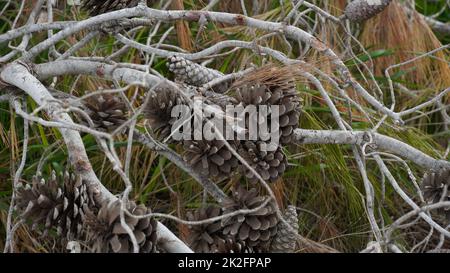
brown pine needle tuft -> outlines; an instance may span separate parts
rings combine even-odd
[[[388,49],[395,50],[394,55],[380,57],[374,60],[374,70],[376,76],[384,76],[385,69],[391,65],[406,61],[417,56],[438,48],[442,46],[440,42],[427,24],[420,15],[415,11],[409,13],[403,5],[394,0],[381,14],[367,21],[363,29],[361,40],[362,44],[367,47],[373,47],[372,50],[383,49]],[[407,72],[402,78],[409,83],[441,90],[446,87],[450,86],[450,68],[445,61],[448,55],[445,51],[440,51],[434,54],[435,58],[425,57],[415,62],[401,67],[400,69]],[[391,71],[391,75],[400,70]]]

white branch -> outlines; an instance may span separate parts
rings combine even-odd
[[[439,167],[450,167],[450,162],[443,160],[435,159],[411,146],[399,140],[377,133],[372,133],[368,131],[353,131],[331,130],[310,130],[298,129],[293,132],[296,144],[351,144],[362,145],[370,141],[370,133],[372,136],[372,144],[376,145],[378,149],[388,151],[391,153],[396,154],[413,162],[420,166],[429,169],[433,169]]]

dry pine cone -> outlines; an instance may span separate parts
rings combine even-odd
[[[237,240],[234,238],[227,238],[225,239],[220,239],[216,245],[214,246],[213,253],[254,253],[253,249],[250,247],[246,246],[246,243],[242,241]]]
[[[208,68],[179,56],[173,56],[168,59],[167,65],[169,69],[175,76],[176,80],[187,84],[199,87],[215,79],[223,76],[223,74],[216,70]],[[216,92],[221,93],[226,91],[227,86],[223,84],[219,84],[212,89]]]
[[[262,149],[264,142],[260,141],[256,142],[250,141],[244,141],[241,145],[238,151],[242,157],[265,181],[272,182],[276,181],[285,171],[287,167],[287,162],[286,158],[280,146],[274,151],[267,151]],[[238,167],[242,173],[252,182],[256,182],[257,178],[251,170],[247,168],[247,166],[242,165]]]
[[[87,221],[90,227],[90,237],[94,238],[94,251],[98,252],[127,253],[133,252],[133,244],[127,232],[123,227],[120,220],[121,200],[106,203],[102,206],[96,215],[90,214]],[[132,231],[137,241],[139,248],[139,252],[146,253],[155,252],[156,244],[156,232],[157,222],[152,218],[145,218],[139,219],[125,215],[125,222]],[[127,203],[127,210],[134,215],[141,216],[150,213],[150,210],[143,205],[137,205],[133,202]]]
[[[46,235],[51,228],[56,228],[58,235],[62,235],[68,238],[75,238],[81,234],[85,214],[89,213],[89,209],[94,203],[87,190],[86,185],[82,182],[81,177],[66,172],[61,181],[53,170],[51,177],[46,181],[38,176],[34,176],[32,180],[32,187],[27,183],[25,187],[20,185],[17,190],[16,203],[16,208],[22,211],[22,216],[33,223],[33,229],[42,227]]]
[[[183,100],[179,93],[166,85],[163,84],[155,88],[154,93],[152,93],[150,98],[144,110],[144,115],[147,120],[148,118],[149,125],[158,136],[163,139],[169,136],[171,133],[172,126],[177,119],[176,117],[172,117],[172,111],[174,106],[184,104]]]
[[[238,161],[225,144],[225,141],[219,140],[206,141],[206,140],[188,140],[184,142],[185,153],[183,158],[187,162],[197,171],[203,175],[221,178],[228,178],[236,168],[238,165]],[[234,144],[229,142],[231,147],[235,148]]]
[[[100,94],[88,98],[84,103],[87,108],[87,112],[91,119],[94,125],[94,129],[96,129],[100,131],[111,132],[113,131],[127,120],[126,114],[127,110],[125,103],[118,97],[111,94]],[[83,122],[86,126],[90,126],[87,122]]]
[[[300,104],[299,99],[295,92],[295,89],[285,89],[281,87],[272,91],[268,86],[264,85],[256,84],[257,85],[245,86],[238,89],[236,95],[236,99],[243,104],[243,106],[253,105],[257,106],[264,105],[270,106],[274,105],[279,106],[279,124],[280,144],[289,144],[292,140],[293,131],[298,127],[300,112]],[[271,117],[269,114],[266,120],[268,129],[271,129]],[[251,120],[246,119],[247,127],[250,121]]]
[[[247,214],[240,214],[236,216],[228,217],[222,220],[223,234],[243,243],[257,252],[268,252],[270,244],[277,232],[278,220],[273,202],[269,202],[267,206],[264,207],[256,212]],[[223,215],[243,209],[254,209],[260,206],[265,202],[267,197],[259,196],[257,190],[254,188],[248,191],[244,187],[240,186],[233,190],[233,199],[229,199],[223,202]]]
[[[279,122],[280,144],[289,144],[292,140],[293,132],[298,126],[301,110],[300,99],[297,93],[295,82],[286,68],[280,68],[269,66],[262,68],[251,74],[247,78],[245,77],[235,84],[236,92],[235,97],[244,107],[250,105],[261,106],[259,105],[275,106],[279,106]],[[267,128],[271,128],[271,117],[269,114],[266,120],[267,124]]]
[[[220,221],[216,221],[216,222],[198,225],[188,225],[190,231],[189,235],[188,244],[194,252],[199,253],[208,253],[212,251],[218,243],[222,240],[223,236],[221,232],[221,226]],[[190,221],[199,221],[219,216],[221,212],[220,208],[211,206],[202,207],[192,212],[187,212],[187,219]]]

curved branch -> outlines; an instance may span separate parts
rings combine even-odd
[[[362,145],[365,143],[369,142],[370,134],[372,135],[372,143],[376,145],[379,149],[391,152],[409,160],[420,166],[430,169],[441,167],[450,167],[450,162],[443,160],[435,159],[411,146],[399,140],[377,133],[373,133],[366,131],[354,131],[332,130],[314,130],[296,129],[294,132],[294,141],[298,144],[345,144]]]

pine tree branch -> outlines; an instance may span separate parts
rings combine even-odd
[[[349,144],[363,146],[366,142],[375,145],[373,149],[388,151],[391,153],[396,154],[413,162],[419,166],[428,169],[434,169],[440,167],[446,167],[450,168],[450,162],[436,159],[399,140],[377,133],[372,133],[368,131],[354,131],[332,130],[314,130],[296,129],[294,132],[295,142],[298,144],[337,144],[344,145]]]

